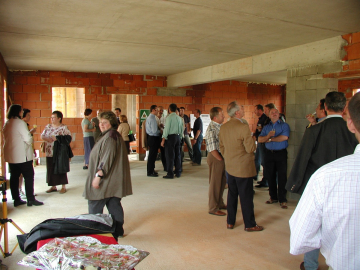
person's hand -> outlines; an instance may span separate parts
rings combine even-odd
[[[100,188],[100,182],[101,178],[99,177],[95,177],[92,182],[92,184],[93,188],[98,189]]]
[[[56,141],[56,136],[54,135],[51,136],[52,141]]]
[[[268,134],[270,137],[274,137],[275,135],[275,130],[271,130]]]
[[[32,135],[33,134],[35,133],[37,128],[36,127],[32,129],[29,131]]]
[[[164,147],[165,140],[164,142],[164,139],[161,143],[161,147]]]
[[[314,115],[315,114],[308,114],[307,116],[306,114],[306,119],[312,124],[316,124],[316,119]]]

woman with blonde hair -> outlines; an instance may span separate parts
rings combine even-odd
[[[120,122],[121,122],[117,130],[119,132],[123,139],[125,143],[128,154],[130,154],[130,142],[128,134],[129,134],[130,128],[126,115],[120,115]]]

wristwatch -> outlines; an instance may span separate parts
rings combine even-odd
[[[95,175],[95,177],[103,178],[103,175],[99,175],[97,172]]]
[[[268,142],[271,142],[271,138],[269,138]]]

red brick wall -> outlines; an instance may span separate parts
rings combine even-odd
[[[6,117],[4,114],[4,95],[3,91],[4,87],[4,79],[7,83],[8,70],[4,60],[0,52],[0,97],[2,101],[0,104],[0,126],[3,127]],[[3,151],[2,152],[3,138],[2,129],[1,127],[0,147],[1,164],[0,165],[0,173],[1,175],[5,175],[6,171],[5,170],[5,165]]]
[[[26,108],[30,109],[32,117],[30,125],[37,124],[39,133],[34,134],[35,148],[39,150],[41,142],[40,135],[46,125],[50,122],[50,118],[52,110],[52,87],[84,87],[86,107],[95,110],[99,109],[112,110],[111,105],[111,98],[109,94],[126,94],[151,95],[155,93],[153,87],[162,87],[166,86],[166,77],[158,76],[118,74],[111,74],[72,72],[50,71],[18,71],[9,73],[9,92],[14,104],[19,104]],[[76,141],[72,144],[74,155],[83,155],[83,144],[81,124],[82,118],[67,118],[62,121],[64,122],[72,133],[76,133]],[[145,103],[140,103],[139,109],[147,108],[151,106],[144,107]]]
[[[264,104],[272,102],[283,112],[285,87],[263,84],[252,84],[235,81],[227,81],[184,87],[187,95],[183,97],[175,96],[157,96],[157,87],[167,87],[166,77],[146,75],[108,74],[50,71],[18,71],[9,73],[9,92],[13,102],[31,110],[32,117],[30,125],[37,124],[39,133],[34,134],[35,148],[39,150],[41,142],[40,135],[44,128],[50,121],[50,117],[52,110],[52,96],[51,91],[52,87],[84,87],[86,107],[95,110],[99,109],[112,110],[110,94],[137,94],[137,123],[136,132],[139,139],[139,109],[148,109],[154,104],[167,108],[170,103],[175,103],[180,107],[185,107],[185,113],[189,115],[195,109],[199,109],[208,114],[212,107],[219,106],[225,109],[228,103],[234,100],[245,106],[246,117],[253,131],[257,120],[253,114],[254,106],[259,103]],[[76,133],[76,140],[72,147],[75,155],[83,155],[83,147],[81,123],[82,118],[66,118],[62,122],[67,125],[72,133]],[[137,153],[144,153],[140,144],[137,149]]]
[[[358,33],[353,33],[341,36],[346,40],[348,45],[343,47],[346,52],[346,56],[342,59],[346,63],[343,67],[343,71],[338,73],[325,74],[324,77],[337,78],[339,79],[338,86],[338,91],[346,93],[347,100],[351,98],[353,94],[353,89],[359,89],[360,87],[360,32],[356,32]]]
[[[252,131],[254,131],[258,119],[256,117],[254,113],[254,106],[258,104],[264,105],[270,103],[274,103],[281,112],[284,112],[285,102],[285,86],[264,84],[259,84],[235,81],[222,81],[218,82],[205,84],[194,86],[192,93],[188,91],[189,95],[192,94],[194,101],[194,107],[201,109],[203,113],[209,113],[211,108],[215,106],[222,107],[227,119],[228,117],[226,111],[227,105],[231,102],[235,100],[241,105],[244,105],[245,111],[245,118],[248,122]]]

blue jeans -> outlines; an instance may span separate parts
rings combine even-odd
[[[316,249],[311,251],[310,251],[304,254],[304,266],[306,270],[317,270],[318,266],[318,260],[320,249]]]
[[[264,143],[259,143],[258,142],[257,147],[255,154],[255,164],[257,175],[260,170],[260,165],[263,165],[264,153],[264,147],[265,147]]]
[[[193,162],[199,164],[201,164],[201,157],[202,159],[201,152],[201,145],[203,140],[203,136],[201,135],[199,135],[194,145],[193,146]]]

